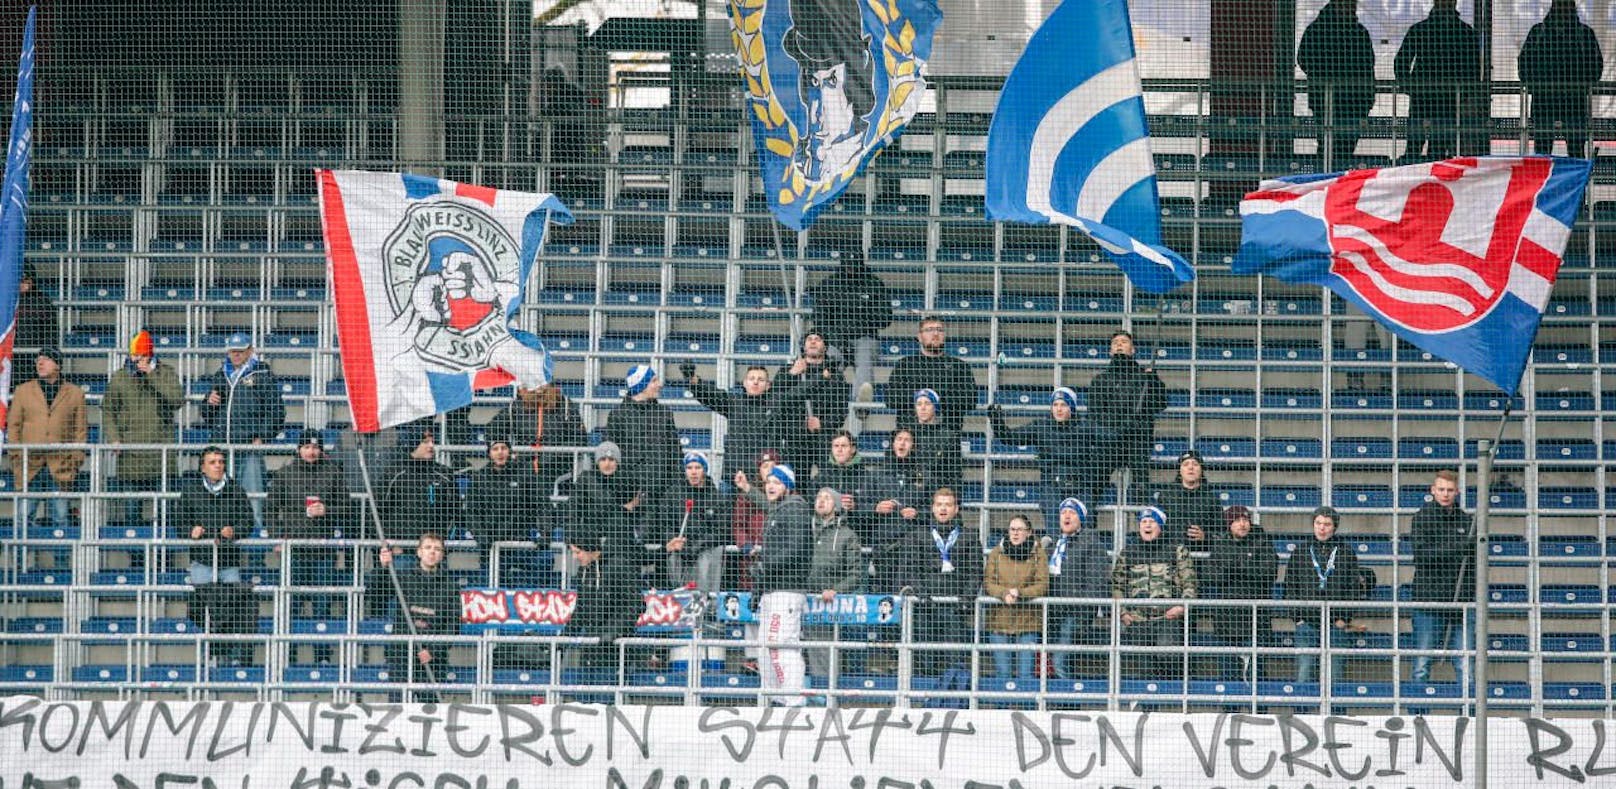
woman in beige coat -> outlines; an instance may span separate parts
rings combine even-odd
[[[988,638],[994,644],[1037,644],[1042,627],[1041,609],[1028,601],[1046,594],[1048,587],[1048,561],[1044,548],[1032,535],[1030,523],[1024,516],[1018,515],[1011,519],[1006,538],[989,553],[984,569],[983,585],[985,594],[1001,600],[1003,604],[990,607],[986,613]],[[1016,651],[1016,680],[1034,680],[1035,654],[1033,650]],[[994,656],[996,675],[1003,679],[1011,678],[1011,651],[995,651]]]

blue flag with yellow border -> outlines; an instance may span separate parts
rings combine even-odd
[[[746,89],[763,187],[772,213],[781,224],[796,230],[806,230],[825,206],[834,201],[874,155],[894,140],[918,111],[926,87],[923,74],[934,32],[943,17],[935,0],[728,0],[732,35]]]

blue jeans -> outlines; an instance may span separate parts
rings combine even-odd
[[[31,505],[25,505],[18,508],[21,518],[21,525],[25,531],[31,523],[45,521],[53,528],[66,528],[71,526],[70,499],[62,497],[34,500]],[[79,486],[71,484],[66,488],[59,486],[54,476],[48,468],[41,468],[27,484],[29,493],[43,493],[70,492]],[[48,521],[44,517],[48,509],[49,514]]]
[[[1102,627],[1096,625],[1097,610],[1091,606],[1078,606],[1051,610],[1056,634],[1055,643],[1061,645],[1109,645],[1109,621]],[[1055,653],[1051,652],[1051,660],[1056,678],[1067,679],[1076,676],[1077,655],[1069,652]],[[1056,621],[1053,616],[1055,610],[1071,612]]]
[[[265,462],[264,456],[261,452],[249,451],[239,451],[234,454],[234,467],[231,471],[232,476],[248,495],[253,514],[255,532],[260,533],[264,530],[264,512],[265,502],[261,495],[267,492]]]
[[[219,568],[216,573],[213,566],[199,562],[190,563],[188,580],[191,585],[198,585],[212,583],[240,583],[242,579],[241,567],[231,567]]]
[[[1470,650],[1474,642],[1474,619],[1461,609],[1433,609],[1415,608],[1412,613],[1414,649],[1419,650]],[[1415,656],[1411,677],[1412,681],[1421,683],[1429,681],[1431,662],[1438,659],[1448,660],[1453,666],[1455,682],[1464,681],[1466,657],[1460,656],[1439,658],[1429,655]]]
[[[1035,651],[1027,650],[1013,653],[1009,651],[995,651],[993,655],[997,677],[1001,679],[1012,679],[1011,671],[1012,653],[1016,664],[1016,673],[1014,679],[1031,681],[1036,680],[1035,665]],[[1038,643],[1038,634],[1034,632],[1011,634],[991,632],[987,634],[990,642],[996,644],[1018,644],[1033,645]]]
[[[1331,627],[1331,683],[1339,681],[1343,672],[1344,654],[1338,650],[1343,650],[1351,644],[1351,638],[1347,632]],[[1318,649],[1320,642],[1317,625],[1310,621],[1302,621],[1295,624],[1295,644],[1298,649]],[[1297,683],[1313,682],[1320,657],[1315,654],[1299,654],[1296,660]]]

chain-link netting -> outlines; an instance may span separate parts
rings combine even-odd
[[[1608,611],[1612,435],[1606,435],[1616,282],[1596,262],[1616,226],[1615,109],[1602,55],[1616,44],[1616,2],[1347,0],[701,0],[307,2],[43,3],[37,11],[28,200],[19,275],[8,275],[6,214],[0,211],[0,278],[18,276],[0,528],[0,696],[0,787],[193,779],[376,787],[527,781],[648,785],[734,778],[738,785],[1100,783],[1470,785],[1488,748],[1491,780],[1554,783],[1600,775],[1603,732],[1574,719],[1613,715],[1616,637]],[[446,702],[393,718],[382,707],[194,705],[209,702]],[[0,7],[0,65],[21,52],[26,6]],[[783,719],[775,706],[827,708]]]

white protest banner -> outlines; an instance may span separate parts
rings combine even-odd
[[[1304,786],[1461,787],[1473,782],[1473,726],[1464,718],[1351,717],[892,709],[810,709],[650,706],[337,705],[321,703],[148,702],[47,702],[34,698],[0,698],[0,789],[538,789],[542,787],[867,788],[1177,786],[1234,787]],[[1513,786],[1573,786],[1616,773],[1616,755],[1607,754],[1603,720],[1496,719],[1490,729],[1489,777]]]

